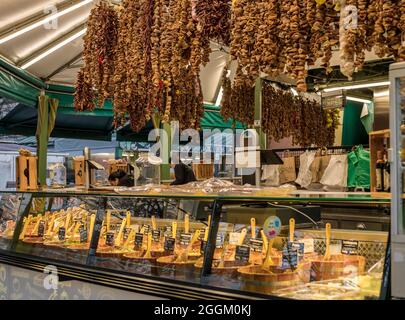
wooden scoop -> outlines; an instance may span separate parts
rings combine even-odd
[[[152,230],[155,231],[157,229],[156,220],[155,216],[153,214],[151,217]]]
[[[176,260],[175,262],[186,262],[188,258],[188,254],[191,249],[193,246],[193,245],[198,239],[200,235],[200,230],[196,230],[190,241],[190,242],[185,250],[183,250]]]
[[[265,252],[267,252],[268,244],[268,240],[265,234],[263,229],[260,231],[263,242],[263,248]]]
[[[31,236],[33,236],[37,234],[38,232],[39,225],[42,219],[42,214],[38,214],[36,223],[31,233]]]
[[[295,219],[291,218],[289,221],[289,241],[292,242],[294,241],[295,223]]]
[[[152,233],[149,232],[148,234],[147,243],[147,249],[145,254],[143,258],[147,259],[151,259],[152,257],[151,253],[152,239]]]
[[[126,227],[129,228],[130,228],[131,224],[131,213],[132,212],[128,211],[126,213],[126,224],[127,222]]]
[[[207,223],[208,227],[210,227],[211,221],[211,215],[208,215],[208,219]]]
[[[109,210],[107,210],[106,215],[106,232],[108,233],[110,230],[111,213],[111,211]]]
[[[123,246],[123,247],[128,248],[130,243],[135,236],[135,231],[136,230],[132,229],[131,230]]]
[[[121,241],[123,234],[124,229],[126,225],[126,219],[125,217],[122,221],[119,231],[119,232],[115,240],[115,246],[119,246],[121,243]]]
[[[172,238],[176,239],[177,231],[177,222],[172,222]]]
[[[209,231],[209,227],[205,227],[204,237],[204,241],[207,242],[208,240]]]
[[[19,239],[22,240],[24,239],[26,231],[27,231],[28,226],[30,223],[32,219],[32,215],[31,214],[27,216],[29,217],[23,220],[25,220],[24,223],[22,232],[20,234]]]
[[[330,255],[331,257],[330,251],[330,247],[331,229],[331,224],[329,223],[327,223],[325,227],[325,232],[326,238],[325,240],[326,244],[326,248],[324,258],[326,261],[330,260]]]
[[[185,233],[189,233],[190,220],[189,215],[190,214],[185,214],[185,218],[183,219],[185,219],[184,223],[185,221],[185,225],[184,227]]]
[[[65,227],[66,232],[67,231],[69,227],[72,216],[72,214],[70,210],[67,214],[64,227]]]
[[[269,241],[267,251],[265,260],[263,264],[262,265],[262,269],[268,271],[273,264],[274,266],[274,263],[271,258],[271,254],[274,241],[274,238]]]
[[[245,228],[243,228],[241,232],[238,244],[239,246],[243,245],[245,238],[247,234],[247,229]]]
[[[94,228],[96,215],[94,214],[92,214],[90,218],[89,236],[89,241],[90,243],[93,235],[93,232]]]
[[[256,222],[255,218],[251,218],[251,238],[254,239],[255,239],[256,235]]]
[[[56,214],[53,214],[51,217],[51,219],[49,223],[47,228],[46,235],[51,235],[53,229],[54,223],[56,216]]]

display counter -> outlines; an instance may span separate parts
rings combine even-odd
[[[347,206],[390,207],[389,199],[366,194],[274,194],[270,196],[269,190],[249,193],[216,192],[206,193],[180,193],[166,189],[144,192],[109,188],[102,190],[87,191],[74,189],[33,192],[2,191],[0,207],[0,261],[42,271],[45,266],[51,264],[56,266],[61,276],[169,298],[194,299],[248,299],[267,298],[310,299],[377,299],[385,296],[386,286],[384,275],[389,266],[387,258],[388,232],[337,229],[324,224],[321,214],[323,207],[337,202]]]

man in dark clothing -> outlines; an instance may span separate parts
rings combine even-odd
[[[173,152],[171,162],[172,167],[174,166],[175,179],[176,180],[171,183],[171,185],[181,185],[186,184],[190,182],[196,181],[195,175],[191,167],[182,162],[181,161],[179,157],[178,153]]]
[[[108,179],[111,185],[116,186],[133,187],[134,185],[134,178],[130,175],[121,170],[119,170],[110,174],[109,178]]]

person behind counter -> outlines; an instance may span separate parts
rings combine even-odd
[[[133,176],[128,174],[125,172],[121,170],[119,170],[110,174],[109,178],[108,176],[109,183],[113,186],[119,186],[130,187],[134,186],[134,180]]]
[[[196,178],[194,173],[191,167],[184,163],[179,159],[179,157],[178,153],[173,153],[172,156],[171,163],[172,169],[174,166],[175,179],[176,180],[171,183],[171,185],[182,185],[186,184],[190,182],[196,181]]]

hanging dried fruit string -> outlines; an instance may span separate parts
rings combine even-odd
[[[80,101],[80,98],[89,97],[91,93],[84,93],[84,90],[94,90],[97,98],[97,102],[100,107],[104,106],[104,101],[114,93],[113,79],[116,47],[117,42],[118,16],[114,8],[105,1],[102,1],[93,8],[90,14],[87,28],[87,32],[84,38],[84,43],[83,58],[84,64],[77,80],[77,97],[75,97],[76,109],[87,108],[91,110],[95,107],[87,101]]]

